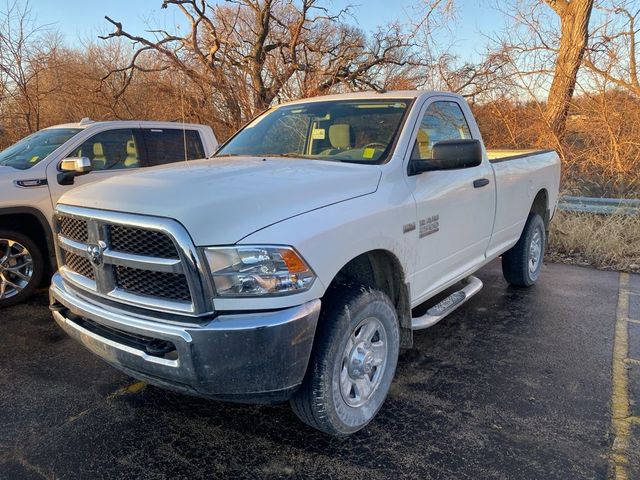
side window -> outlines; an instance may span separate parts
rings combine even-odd
[[[136,138],[131,129],[117,129],[99,133],[87,140],[78,148],[69,155],[69,157],[88,157],[92,162],[94,170],[109,170],[116,169],[135,168],[140,166],[140,146],[139,138]]]
[[[194,130],[185,130],[177,129],[143,129],[143,133],[145,141],[147,153],[144,166],[153,166],[188,160],[201,159],[205,157],[204,148],[198,131]]]
[[[471,133],[463,113],[459,105],[455,102],[443,101],[436,101],[428,107],[423,117],[419,126],[411,158],[416,159],[427,160],[433,158],[432,153],[433,145],[439,141],[461,139],[471,139]]]

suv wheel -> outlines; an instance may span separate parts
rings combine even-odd
[[[18,303],[29,297],[41,282],[44,271],[44,263],[42,254],[39,248],[32,240],[21,233],[9,230],[0,230],[0,308]]]
[[[325,306],[320,319],[314,351],[306,376],[300,389],[291,401],[292,409],[302,421],[315,428],[333,435],[348,435],[361,429],[371,421],[384,403],[395,373],[399,350],[399,329],[396,309],[384,293],[364,287],[341,289]]]

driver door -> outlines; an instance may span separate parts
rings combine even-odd
[[[492,167],[484,157],[482,163],[478,166],[446,170],[430,171],[407,177],[417,206],[417,228],[416,269],[411,284],[414,307],[448,282],[466,272],[483,261],[492,230],[495,204],[495,190]],[[421,120],[414,133],[411,159],[431,160],[433,144],[443,140],[472,139],[474,135],[465,116],[466,106],[451,96],[440,99],[436,98],[427,103],[421,113]]]

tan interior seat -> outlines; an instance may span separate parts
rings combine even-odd
[[[432,147],[431,149],[429,134],[427,130],[422,128],[419,128],[417,133],[416,140],[412,154],[412,158],[427,159],[432,159]]]
[[[351,132],[349,124],[332,124],[328,130],[328,136],[331,147],[320,152],[320,155],[334,155],[339,153],[344,150],[347,150],[351,148]]]
[[[93,155],[91,159],[92,163],[94,169],[99,170],[104,169],[106,163],[106,159],[103,148],[101,143],[93,143],[92,147],[92,151]]]
[[[332,147],[336,149],[347,149],[351,148],[351,139],[350,124],[334,124],[329,127],[329,139]]]
[[[139,166],[139,161],[136,147],[134,139],[127,142],[126,148],[127,156],[124,161],[124,168],[134,168]]]

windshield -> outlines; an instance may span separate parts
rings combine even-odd
[[[283,106],[271,109],[256,118],[233,137],[217,152],[216,157],[246,155],[267,157],[272,156],[283,156],[362,163],[382,163],[390,156],[393,146],[409,104],[409,100],[346,100],[315,102]]]
[[[9,166],[19,169],[27,169],[32,167],[38,163],[60,146],[82,130],[77,128],[55,128],[42,130],[28,136],[4,150],[0,154],[0,165]]]

